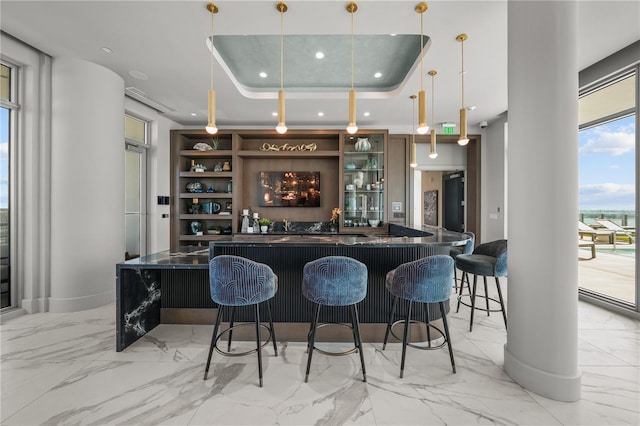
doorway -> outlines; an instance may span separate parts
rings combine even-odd
[[[447,173],[443,174],[443,227],[450,231],[459,232],[465,232],[464,213],[464,172],[460,171],[453,173]]]

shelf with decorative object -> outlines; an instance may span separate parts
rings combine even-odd
[[[190,241],[197,245],[202,241],[209,241],[222,235],[224,229],[233,229],[234,217],[231,210],[234,201],[233,186],[233,167],[234,151],[232,143],[234,135],[230,132],[220,132],[214,137],[201,130],[173,130],[171,134],[171,190],[172,200],[170,228],[171,228],[171,248]],[[216,229],[218,233],[208,233],[208,225]],[[221,210],[230,214],[220,215]],[[198,228],[192,230],[192,225]]]
[[[327,222],[334,207],[344,209],[345,203],[353,194],[367,205],[359,205],[357,212],[346,212],[339,217],[339,232],[348,233],[354,231],[344,226],[344,220],[363,219],[363,226],[357,232],[370,233],[384,232],[386,195],[382,186],[385,168],[385,154],[388,135],[386,130],[365,131],[356,136],[367,138],[370,142],[368,149],[360,144],[361,152],[355,149],[356,139],[351,140],[344,130],[289,130],[284,136],[272,130],[225,130],[217,134],[215,150],[210,136],[203,129],[171,130],[172,155],[171,160],[171,248],[181,245],[200,245],[204,241],[214,240],[228,232],[239,233],[241,218],[239,214],[243,209],[250,209],[261,218],[267,218],[278,223]],[[260,183],[261,175],[266,172],[314,173],[319,177],[321,198],[318,205],[296,202],[274,208],[264,202],[264,193]],[[363,173],[362,186],[349,192],[339,189],[358,180],[358,173]],[[230,215],[220,215],[207,213],[216,209],[215,204]],[[376,228],[368,223],[368,219],[380,221]],[[213,230],[214,234],[209,234],[209,226],[218,228]],[[198,222],[194,231],[191,226],[194,221]]]
[[[385,213],[386,205],[386,196],[384,188],[387,135],[387,131],[365,131],[353,136],[345,136],[342,148],[342,170],[343,180],[342,203],[344,212],[341,224],[344,232],[348,232],[353,228],[367,232],[384,232],[386,219]]]

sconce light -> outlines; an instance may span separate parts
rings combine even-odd
[[[414,131],[415,127],[415,103],[416,95],[410,95],[410,99],[412,99],[412,125],[411,130],[412,128],[411,135],[412,139],[411,146],[411,152],[410,167],[414,168],[417,166],[416,151],[415,135]]]
[[[280,51],[280,89],[278,93],[278,122],[275,130],[280,134],[283,134],[287,132],[287,128],[285,122],[285,93],[283,87],[284,63],[284,53],[283,30],[283,18],[284,14],[288,9],[286,3],[282,2],[278,2],[276,5],[276,9],[280,12]]]
[[[346,6],[346,10],[351,14],[351,89],[349,92],[349,118],[348,125],[346,129],[349,134],[355,134],[358,130],[356,122],[356,95],[354,87],[354,13],[358,10],[358,6],[356,2],[351,2]]]
[[[468,39],[468,35],[465,33],[456,36],[456,41],[460,42],[461,46],[462,57],[461,68],[461,96],[460,123],[460,136],[458,142],[458,144],[463,146],[468,144],[469,140],[467,134],[467,128],[466,109],[464,101],[464,41]]]
[[[432,105],[431,114],[432,112],[431,126],[430,152],[429,156],[432,160],[438,157],[438,154],[436,150],[436,136],[434,116],[435,97],[434,82],[434,77],[437,73],[437,70],[432,70],[427,73],[431,76],[432,86],[432,96],[431,94],[432,101]]]
[[[215,97],[215,92],[213,88],[213,82],[214,76],[213,72],[214,66],[214,17],[217,12],[218,14],[218,7],[213,3],[208,3],[206,6],[207,10],[211,13],[211,40],[210,79],[210,89],[208,93],[208,123],[205,129],[210,134],[216,134],[218,131],[215,121],[215,110],[216,106]]]
[[[429,127],[426,123],[426,105],[425,92],[423,88],[424,62],[424,44],[423,39],[424,35],[423,26],[423,13],[428,9],[428,5],[426,2],[422,2],[415,6],[415,10],[420,16],[421,23],[420,28],[421,36],[420,40],[421,46],[420,81],[420,90],[418,94],[418,126],[416,130],[420,134],[425,134],[429,131]]]

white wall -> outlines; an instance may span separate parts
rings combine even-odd
[[[481,174],[481,189],[482,193],[481,206],[481,230],[482,242],[486,242],[506,238],[505,231],[506,218],[505,167],[505,148],[505,125],[507,118],[505,113],[490,123],[483,133],[482,141]]]
[[[123,151],[124,129],[124,80],[115,73],[101,66],[81,60],[68,58],[54,58],[52,62],[51,99],[52,122],[51,131],[51,280],[49,310],[53,312],[67,312],[100,306],[115,299],[115,264],[123,260],[124,236],[124,158]]]

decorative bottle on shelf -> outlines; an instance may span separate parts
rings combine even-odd
[[[248,233],[249,221],[249,213],[248,209],[243,209],[243,217],[241,227],[241,233]]]
[[[252,222],[253,232],[255,233],[259,233],[260,231],[259,218],[259,214],[257,213],[253,213],[253,224]]]

